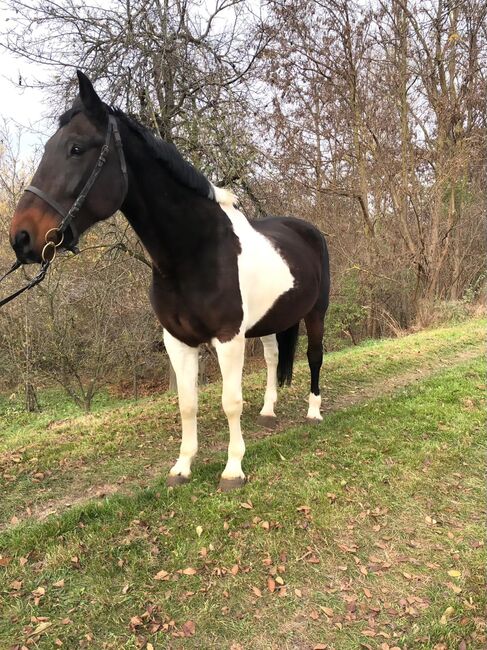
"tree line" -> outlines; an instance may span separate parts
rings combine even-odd
[[[260,5],[244,0],[116,0],[102,5],[47,1],[12,3],[13,17],[1,39],[8,49],[50,71],[47,89],[53,118],[71,102],[75,90],[74,71],[79,66],[94,79],[101,94],[172,143],[216,184],[232,186],[249,217],[259,218],[266,214],[289,214],[310,220],[324,232],[329,242],[333,277],[333,295],[326,339],[328,348],[409,328],[440,310],[455,313],[480,293],[484,280],[487,6],[479,0],[374,0],[358,3],[348,0],[271,0]],[[136,392],[138,379],[165,363],[159,331],[146,300],[149,268],[146,253],[119,216],[87,235],[79,258],[62,258],[45,285],[7,309],[0,316],[2,383],[27,387],[47,377],[58,382],[86,409],[100,384],[130,376]],[[13,134],[4,133],[0,165],[1,225],[5,234],[14,204],[31,175],[29,165],[18,160]],[[0,262],[6,268],[10,254],[6,235],[1,237]]]

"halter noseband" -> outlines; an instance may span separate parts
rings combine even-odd
[[[30,184],[24,191],[33,193],[50,205],[63,219],[58,227],[52,228],[45,234],[45,244],[41,252],[42,264],[39,273],[22,288],[4,299],[0,301],[0,308],[25,291],[40,283],[44,278],[50,264],[54,259],[57,250],[64,241],[64,234],[69,227],[72,234],[72,243],[68,249],[77,252],[76,245],[78,234],[73,222],[101,171],[110,150],[110,141],[113,134],[120,163],[124,186],[123,198],[125,198],[128,188],[128,175],[121,137],[115,116],[108,115],[108,125],[105,140],[97,161],[87,181],[71,207],[67,212],[53,199],[40,189]],[[6,274],[0,278],[0,282],[22,265],[18,259]]]

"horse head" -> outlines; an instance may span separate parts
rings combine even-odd
[[[79,93],[70,109],[61,116],[58,129],[46,144],[42,158],[30,185],[23,194],[16,208],[10,230],[10,241],[20,263],[48,261],[54,257],[57,247],[74,248],[80,235],[95,223],[107,218],[119,209],[125,197],[127,189],[127,172],[117,122],[107,105],[99,98],[91,82],[82,72],[78,71]]]

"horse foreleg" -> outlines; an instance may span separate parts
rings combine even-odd
[[[228,461],[222,474],[219,487],[224,491],[242,486],[245,481],[245,476],[242,470],[241,464],[245,451],[245,446],[241,430],[240,422],[243,402],[242,393],[242,374],[244,358],[245,342],[243,335],[239,335],[229,342],[222,343],[217,340],[214,341],[223,380],[222,399],[222,406],[228,420],[229,430]]]
[[[197,436],[197,398],[198,362],[198,348],[191,347],[174,338],[168,331],[164,329],[164,343],[175,372],[177,381],[178,396],[182,427],[182,438],[179,458],[170,471],[167,483],[172,486],[187,482],[191,473],[191,463],[197,452],[198,445]]]
[[[271,427],[275,426],[276,418],[274,407],[277,400],[277,376],[278,354],[278,347],[276,334],[261,337],[267,370],[267,378],[266,389],[264,399],[264,404],[260,412],[260,422],[267,427]]]

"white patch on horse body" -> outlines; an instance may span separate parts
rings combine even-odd
[[[294,285],[294,279],[286,262],[272,244],[270,240],[253,228],[245,216],[238,210],[230,205],[222,205],[222,208],[229,218],[241,245],[241,252],[238,257],[238,268],[240,289],[244,314],[243,321],[244,331],[247,331],[265,315],[281,295],[290,290]]]
[[[214,200],[218,203],[223,206],[223,205],[232,206],[237,203],[237,198],[231,191],[212,185],[214,193]]]
[[[315,395],[311,392],[309,395],[309,407],[307,415],[307,418],[311,419],[322,420],[322,416],[320,412],[321,400],[321,395]]]

